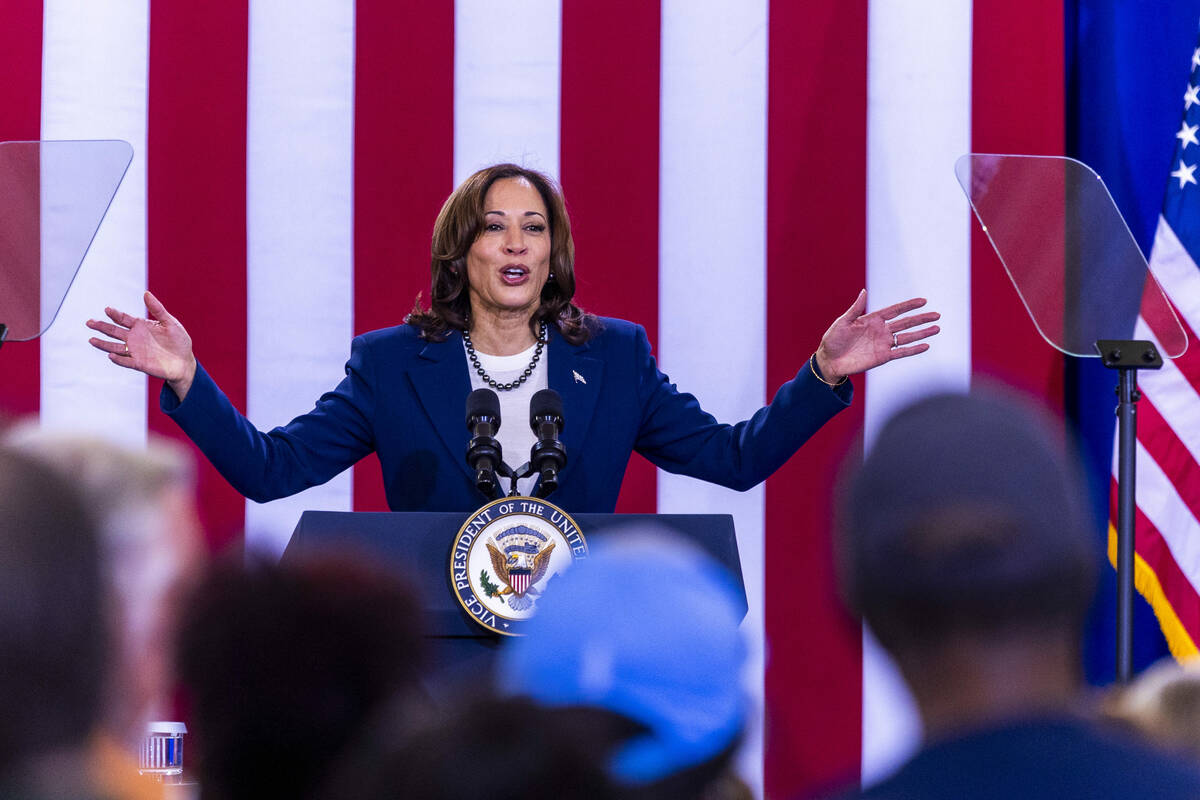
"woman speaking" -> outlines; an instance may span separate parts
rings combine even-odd
[[[413,310],[404,324],[355,337],[344,379],[309,412],[267,433],[260,432],[231,404],[196,359],[186,330],[149,291],[145,296],[149,319],[106,308],[110,322],[90,320],[87,326],[109,338],[89,339],[116,364],[165,380],[159,403],[237,490],[263,503],[325,482],[374,450],[379,456],[390,509],[470,512],[486,502],[464,457],[470,436],[462,411],[472,389],[492,388],[499,394],[502,423],[497,437],[509,465],[523,464],[535,439],[527,421],[530,397],[541,388],[555,389],[562,397],[565,423],[561,438],[569,457],[552,500],[570,512],[612,512],[630,454],[636,450],[662,469],[743,490],[765,480],[852,397],[849,376],[929,348],[921,340],[937,333],[937,312],[908,314],[926,303],[916,298],[867,314],[865,290],[831,326],[797,375],[749,419],[733,425],[718,423],[692,395],[681,392],[657,369],[644,328],[626,321],[589,315],[574,304],[574,247],[562,195],[547,176],[507,163],[477,171],[456,189],[443,206],[433,229],[430,308]],[[532,477],[518,486],[530,494]]]

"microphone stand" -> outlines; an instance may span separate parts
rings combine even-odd
[[[472,437],[468,444],[466,455],[468,465],[476,472],[475,485],[485,497],[492,498],[500,489],[499,478],[512,476],[512,471],[503,459],[498,442],[489,431]],[[489,467],[481,467],[477,464],[481,458],[488,458],[494,463]]]
[[[505,477],[510,477],[510,489],[508,493],[509,497],[519,496],[517,485],[518,480],[537,474],[538,470],[535,470],[532,466],[532,462],[526,462],[514,471],[506,465],[503,466],[506,471]],[[556,486],[547,487],[540,485],[534,490],[534,496],[541,499],[547,498],[554,490]]]

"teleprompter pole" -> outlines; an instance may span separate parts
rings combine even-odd
[[[1119,369],[1118,388],[1118,488],[1117,585],[1117,647],[1116,678],[1119,683],[1128,683],[1132,676],[1133,623],[1132,618],[1135,539],[1134,511],[1136,506],[1136,404],[1140,396],[1136,388],[1137,375],[1135,368],[1123,367]]]
[[[1118,683],[1125,684],[1132,678],[1133,602],[1135,559],[1136,456],[1136,404],[1140,397],[1137,387],[1137,369],[1160,369],[1163,363],[1160,355],[1152,342],[1139,340],[1097,340],[1096,347],[1105,366],[1118,370],[1118,497],[1117,520],[1117,615],[1116,678]]]

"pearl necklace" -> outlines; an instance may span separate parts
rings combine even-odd
[[[547,327],[544,321],[540,325],[539,336],[537,337],[535,351],[531,361],[519,378],[509,383],[501,384],[496,381],[484,370],[473,345],[469,331],[464,329],[462,333],[468,356],[474,369],[483,382],[497,391],[510,391],[522,385],[531,376],[539,361],[547,339]]]

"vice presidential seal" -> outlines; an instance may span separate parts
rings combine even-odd
[[[508,497],[491,502],[475,512],[457,532],[450,555],[450,582],[457,599],[473,620],[490,631],[505,635],[522,635],[522,626],[536,611],[538,600],[553,577],[568,568],[574,560],[588,557],[587,544],[577,525],[563,510],[545,500],[526,497]]]

